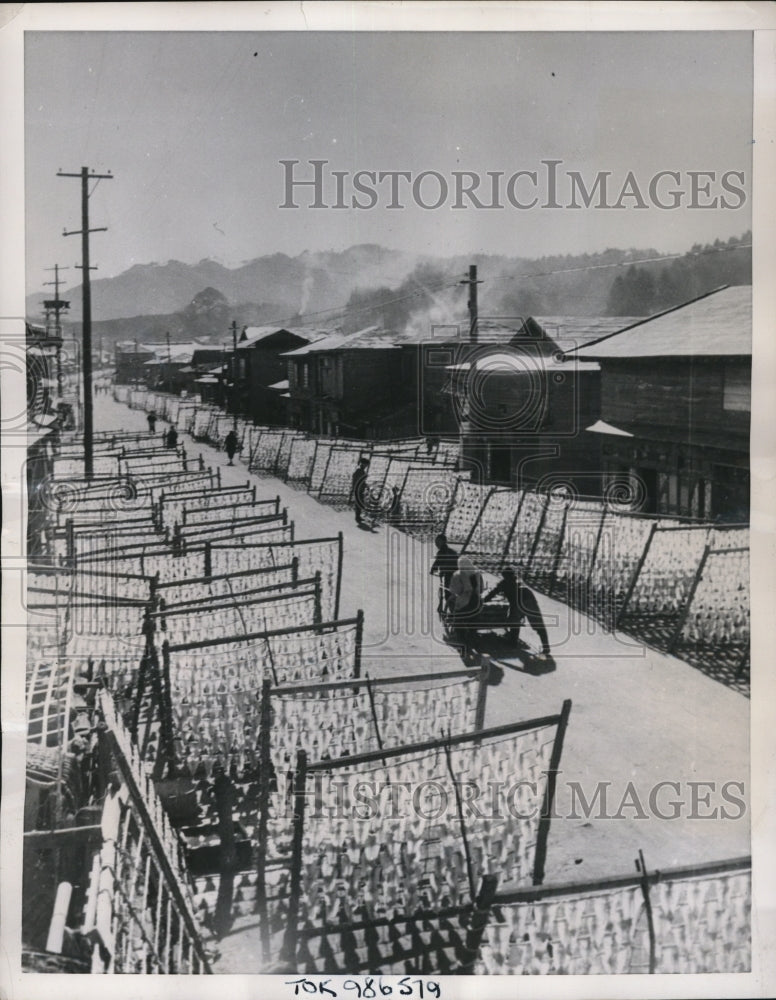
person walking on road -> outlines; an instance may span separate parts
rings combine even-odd
[[[233,465],[233,460],[234,456],[238,450],[238,437],[233,427],[227,435],[225,441],[225,447],[229,460],[229,466]]]
[[[357,525],[361,526],[364,524],[363,515],[366,507],[367,475],[369,464],[369,460],[363,457],[359,459],[358,465],[352,476],[351,489],[351,495],[355,508],[355,520]]]
[[[440,576],[440,583],[437,613],[441,616],[445,610],[450,596],[450,585],[453,574],[456,572],[458,564],[458,553],[449,546],[445,534],[439,533],[435,539],[437,553],[430,569],[430,574]]]
[[[165,442],[168,449],[174,450],[177,446],[178,436],[177,431],[174,425],[171,425],[166,435]]]
[[[501,581],[484,598],[485,603],[498,596],[505,598],[509,606],[508,618],[510,639],[516,646],[519,641],[519,632],[523,621],[527,621],[537,634],[542,645],[542,657],[550,656],[550,648],[546,629],[535,594],[517,578],[514,570],[508,567],[501,572]]]

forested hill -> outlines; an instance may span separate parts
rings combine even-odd
[[[469,262],[478,264],[480,316],[510,322],[532,315],[600,316],[605,315],[648,315],[679,304],[724,284],[749,284],[751,280],[751,233],[739,237],[705,246],[697,245],[681,256],[660,255],[656,250],[608,250],[598,254],[548,257],[536,260],[489,257],[457,258],[442,262],[422,262],[397,286],[384,285],[354,290],[339,321],[347,331],[373,324],[400,331],[413,327],[420,336],[434,325],[465,323],[467,290],[460,285]]]
[[[462,283],[470,264],[478,265],[480,316],[511,323],[532,315],[598,316],[647,315],[678,304],[725,284],[751,283],[751,233],[739,237],[695,247],[681,256],[664,255],[653,249],[610,249],[596,254],[552,256],[538,259],[525,256],[479,255],[448,257],[404,253],[370,245],[352,247],[345,251],[260,258],[234,271],[204,261],[198,265],[169,264],[137,266],[117,277],[93,283],[94,336],[103,337],[106,350],[118,339],[160,339],[169,331],[172,341],[185,341],[194,336],[222,342],[233,319],[241,326],[267,323],[354,331],[374,324],[398,333],[429,335],[433,326],[467,323],[467,288]],[[80,287],[64,293],[73,304],[65,322],[66,331],[80,329]],[[28,297],[28,317],[34,319],[42,315],[42,292]]]
[[[610,289],[606,309],[606,315],[645,315],[669,308],[723,284],[738,285],[751,283],[751,232],[738,239],[732,239],[725,243],[719,240],[708,246],[695,245],[687,255],[667,261],[631,266],[616,275]]]

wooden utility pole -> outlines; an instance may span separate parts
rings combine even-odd
[[[237,412],[238,408],[237,389],[237,357],[236,353],[237,347],[237,325],[234,319],[231,325],[233,344],[233,349],[231,370],[232,378],[232,394],[233,428],[236,432],[237,426]]]
[[[56,176],[81,178],[82,229],[77,231],[63,231],[63,235],[67,236],[80,234],[82,238],[82,262],[80,266],[83,271],[82,292],[82,364],[84,395],[84,468],[86,480],[91,480],[93,476],[93,410],[92,385],[91,312],[90,268],[89,257],[89,232],[107,231],[107,227],[89,228],[88,200],[90,196],[88,186],[90,180],[113,179],[111,174],[101,175],[91,172],[84,165],[79,173],[58,172]]]
[[[47,268],[48,271],[54,270],[55,278],[53,282],[44,282],[45,286],[54,286],[55,296],[53,300],[44,300],[44,306],[46,313],[47,333],[50,311],[53,311],[55,319],[54,326],[54,332],[58,342],[56,349],[57,380],[58,396],[62,398],[63,379],[61,355],[62,351],[62,330],[60,314],[63,310],[69,309],[69,301],[60,300],[59,295],[60,282],[59,277],[60,266],[56,263],[53,268]]]
[[[170,334],[168,330],[165,335],[166,339],[167,353],[167,370],[165,382],[166,382],[165,391],[171,392],[171,376],[172,372],[171,361]]]
[[[469,297],[468,304],[470,324],[469,335],[469,339],[471,343],[476,343],[478,339],[478,299],[477,286],[480,282],[477,278],[477,265],[470,265],[468,274],[468,278],[463,279],[460,283],[469,286]]]

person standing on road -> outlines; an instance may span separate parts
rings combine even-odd
[[[440,588],[437,612],[440,616],[444,612],[450,595],[450,585],[453,574],[456,572],[458,563],[458,553],[448,545],[446,536],[440,532],[435,538],[437,553],[430,569],[430,574],[440,576]]]
[[[149,429],[149,434],[154,435],[155,434],[156,424],[157,417],[154,411],[150,411],[147,416],[147,421]]]
[[[369,463],[368,459],[362,457],[359,460],[358,465],[352,476],[351,495],[355,508],[355,518],[356,524],[363,525],[363,514],[366,506],[367,474]]]
[[[501,573],[502,580],[484,598],[485,603],[497,596],[504,597],[509,605],[508,620],[510,626],[509,637],[514,644],[518,644],[520,628],[525,619],[537,634],[542,645],[542,656],[546,657],[550,655],[550,648],[546,629],[538,602],[533,592],[518,579],[513,569],[507,567]]]
[[[229,465],[233,465],[233,460],[234,456],[238,450],[238,437],[233,427],[227,435],[225,441],[225,447],[229,460]]]

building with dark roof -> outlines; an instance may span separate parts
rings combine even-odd
[[[446,390],[455,401],[462,438],[462,455],[482,482],[545,489],[564,483],[580,494],[598,494],[600,487],[600,441],[583,430],[600,416],[600,367],[596,361],[572,357],[571,350],[620,328],[628,319],[552,317],[538,319],[530,317],[524,321],[479,323],[477,343],[463,343],[456,352],[460,360],[448,365],[449,381]]]
[[[749,513],[749,437],[751,413],[752,293],[750,285],[722,288],[683,305],[626,327],[623,331],[594,340],[569,355],[585,362],[594,361],[601,365],[601,417],[587,426],[588,434],[601,440],[603,469],[607,483],[626,478],[638,487],[645,512],[747,522]]]
[[[237,406],[239,411],[257,424],[268,425],[285,425],[288,419],[287,398],[283,391],[278,391],[278,383],[283,381],[288,373],[285,353],[308,345],[314,335],[309,331],[268,326],[244,328],[237,344],[236,363]]]
[[[417,424],[413,400],[413,387],[402,379],[402,353],[392,341],[394,336],[378,327],[369,327],[351,334],[331,333],[285,355],[288,364],[289,424],[294,427],[318,434],[362,438],[387,438],[412,433]]]

